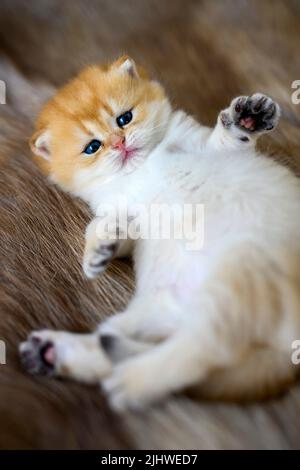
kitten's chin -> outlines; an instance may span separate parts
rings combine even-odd
[[[120,169],[120,172],[124,174],[129,174],[135,171],[139,168],[141,167],[141,166],[145,161],[147,157],[145,156],[140,155],[138,156],[134,156],[126,161],[127,162],[123,162]]]
[[[150,155],[155,149],[159,145],[160,141],[158,142],[143,148],[136,149],[126,156],[120,159],[120,172],[126,174],[131,173],[136,170],[140,168],[146,161]]]

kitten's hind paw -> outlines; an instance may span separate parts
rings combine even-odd
[[[232,123],[239,129],[247,133],[258,133],[269,132],[275,128],[280,118],[280,108],[277,103],[267,96],[259,93],[256,93],[250,97],[244,96],[233,99],[229,108],[229,113]],[[226,123],[224,123],[221,115],[222,124],[226,127]]]
[[[128,410],[139,411],[148,406],[152,401],[156,401],[154,396],[152,394],[152,389],[155,388],[155,384],[149,384],[147,380],[150,380],[149,374],[147,377],[147,370],[143,370],[143,363],[141,359],[130,359],[114,367],[112,374],[103,381],[101,385],[104,392],[107,395],[111,408],[117,412],[124,412]]]
[[[110,373],[111,369],[111,364],[107,357],[99,346],[98,334],[83,334],[69,333],[64,331],[44,330],[32,332],[26,341],[20,344],[19,350],[22,365],[30,374],[38,374],[50,376],[56,376],[75,379],[87,383],[98,383],[101,378]]]
[[[54,343],[50,337],[43,332],[33,332],[28,338],[28,340],[20,344],[19,351],[22,365],[30,374],[55,375],[55,366],[56,356]]]

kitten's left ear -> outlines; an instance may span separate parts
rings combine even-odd
[[[137,79],[139,78],[139,74],[137,68],[137,67],[133,59],[128,56],[122,56],[121,58],[116,61],[113,65],[113,68],[121,73],[123,73],[127,74],[133,78]]]

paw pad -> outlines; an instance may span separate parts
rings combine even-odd
[[[231,106],[232,110],[232,116],[234,124],[240,129],[250,133],[268,131],[272,130],[277,124],[280,114],[280,108],[271,98],[257,93],[250,97],[240,97],[234,100]]]
[[[47,339],[46,341],[36,335],[32,335],[27,341],[21,344],[20,349],[20,356],[22,365],[29,373],[36,374],[50,375],[54,372],[55,356],[55,351],[53,343]]]

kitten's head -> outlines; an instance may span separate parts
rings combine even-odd
[[[93,66],[88,68],[63,88],[46,104],[37,121],[37,129],[30,142],[31,148],[45,172],[58,184],[66,190],[81,196],[92,184],[99,184],[120,174],[134,171],[147,157],[164,136],[170,114],[170,106],[163,89],[160,84],[149,79],[143,70],[137,67],[132,59],[126,56],[106,67]]]

